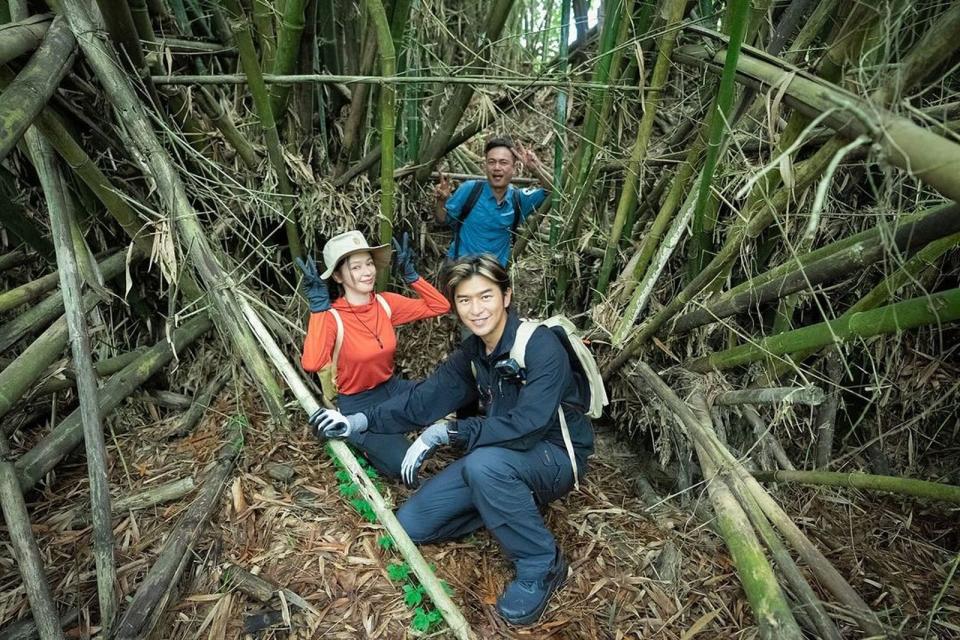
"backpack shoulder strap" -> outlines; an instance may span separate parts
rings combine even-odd
[[[525,368],[525,354],[527,345],[535,329],[543,323],[536,321],[522,321],[517,330],[515,339],[510,351],[510,357],[516,361],[521,368]]]
[[[387,301],[381,294],[378,293],[374,295],[376,299],[384,310],[389,320],[392,316],[392,310]]]
[[[344,326],[338,311],[332,308],[328,310],[328,311],[335,321],[337,328],[333,352],[331,361],[334,366],[337,364],[342,346],[344,331]]]
[[[461,211],[460,217],[455,226],[454,253],[454,259],[460,258],[460,232],[466,220],[480,197],[484,183],[478,180],[474,183]]]

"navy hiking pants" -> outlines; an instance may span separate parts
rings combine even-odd
[[[528,451],[522,451],[497,447],[480,447],[452,463],[426,482],[397,512],[397,518],[415,543],[433,543],[461,537],[483,526],[490,530],[515,566],[518,579],[538,579],[545,575],[554,560],[556,549],[554,537],[546,527],[539,508],[569,492],[573,485],[572,467],[565,451],[554,444],[541,441]],[[585,463],[578,460],[578,468],[585,472]]]
[[[411,442],[404,434],[381,434],[365,432],[350,437],[346,440],[360,450],[378,472],[390,478],[396,479],[400,478],[400,468],[405,454]],[[393,396],[408,392],[417,382],[394,376],[374,388],[354,394],[338,394],[337,402],[338,410],[345,415],[362,412],[384,402]]]

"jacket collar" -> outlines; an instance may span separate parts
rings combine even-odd
[[[485,352],[485,346],[482,340],[476,335],[471,335],[466,338],[463,343],[463,350],[472,358],[485,359],[491,362],[496,361],[509,354],[510,350],[515,342],[517,330],[520,324],[520,318],[512,308],[508,310],[507,321],[502,335],[498,343],[492,352],[488,356]]]

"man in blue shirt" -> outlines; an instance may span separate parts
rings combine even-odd
[[[531,334],[523,369],[509,356],[521,321],[510,307],[512,294],[508,273],[489,255],[463,258],[445,267],[440,285],[472,335],[427,378],[408,391],[364,412],[345,416],[333,410],[320,410],[310,417],[310,425],[328,437],[345,437],[368,430],[373,433],[405,433],[434,422],[409,446],[399,471],[406,484],[416,485],[422,464],[438,446],[447,445],[459,451],[461,456],[424,483],[397,512],[397,518],[414,542],[423,544],[455,539],[485,526],[515,565],[516,576],[497,601],[496,610],[508,622],[519,625],[536,623],[553,593],[567,579],[568,564],[545,524],[539,508],[569,492],[574,484],[574,468],[565,446],[559,411],[563,411],[579,478],[586,473],[587,458],[593,451],[593,429],[584,409],[589,403],[589,385],[574,369],[559,337],[542,325]],[[486,407],[486,415],[433,423],[478,398]]]
[[[493,138],[487,142],[484,149],[486,182],[472,180],[461,184],[454,193],[446,177],[442,176],[436,191],[435,216],[438,222],[446,222],[454,229],[454,239],[446,256],[452,261],[462,257],[487,253],[495,256],[502,266],[506,266],[510,258],[512,236],[526,219],[545,199],[551,184],[549,176],[534,152],[503,138]],[[511,185],[518,159],[531,168],[546,188],[533,188],[517,189]]]

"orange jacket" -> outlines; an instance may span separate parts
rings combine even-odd
[[[450,304],[441,293],[421,277],[409,286],[420,296],[416,299],[392,293],[381,293],[391,310],[390,318],[380,303],[371,295],[368,304],[351,306],[343,296],[333,302],[332,307],[338,311],[344,326],[344,333],[339,359],[336,365],[336,380],[338,391],[344,394],[353,394],[373,388],[386,381],[393,375],[396,338],[394,327],[414,321],[438,316],[450,311]],[[302,368],[308,372],[316,372],[331,362],[338,324],[328,311],[311,313],[301,361]]]

